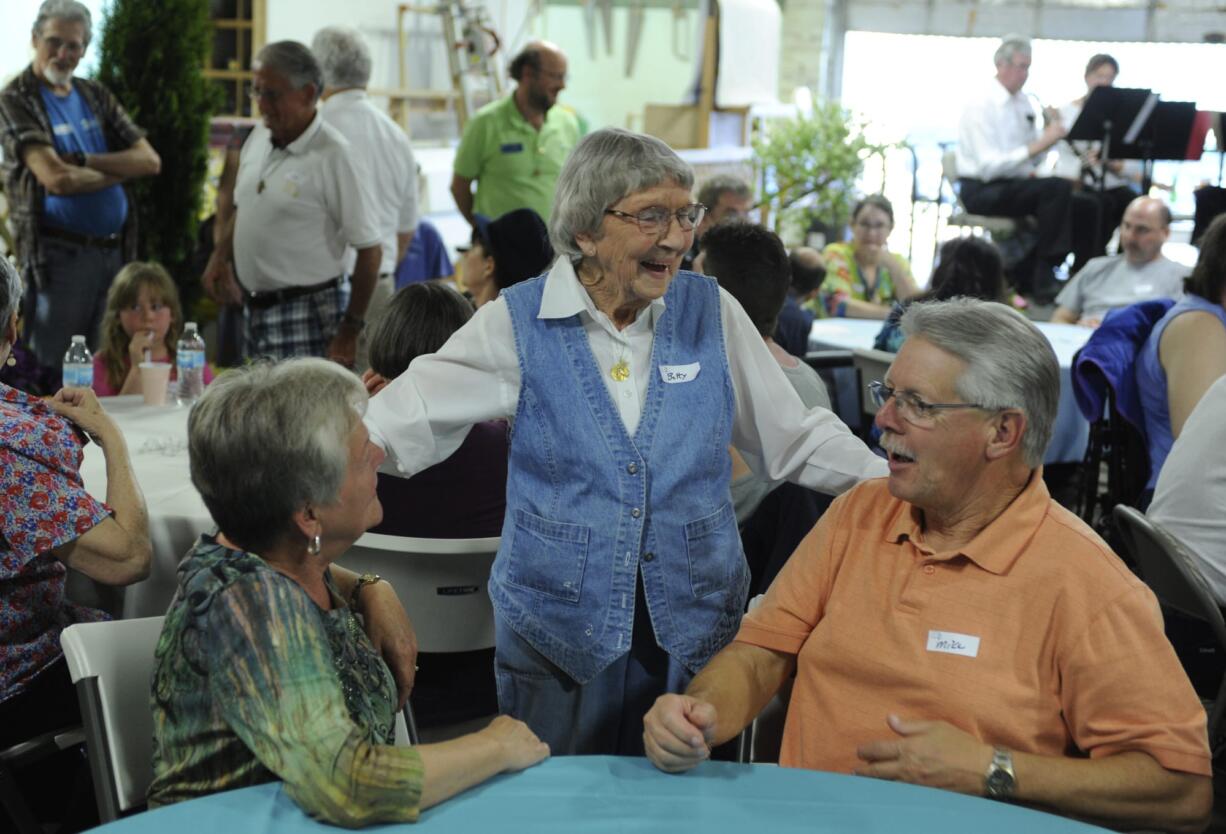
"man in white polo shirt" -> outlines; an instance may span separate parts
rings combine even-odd
[[[1056,298],[1057,307],[1052,316],[1051,321],[1097,327],[1110,310],[1156,298],[1177,298],[1182,295],[1184,278],[1190,273],[1190,269],[1163,256],[1162,247],[1169,237],[1171,217],[1170,209],[1160,200],[1148,197],[1137,197],[1126,207],[1120,227],[1120,254],[1091,259],[1068,283]]]
[[[350,27],[337,25],[323,28],[314,36],[311,48],[323,72],[324,86],[320,111],[326,123],[336,128],[350,142],[352,157],[364,164],[373,201],[371,211],[381,235],[382,259],[379,277],[367,311],[367,326],[359,340],[357,371],[367,368],[367,338],[395,292],[394,273],[410,244],[418,223],[417,167],[410,143],[404,130],[373,104],[366,92],[372,65],[369,49],[358,32]],[[346,260],[350,265],[354,256],[350,252]]]
[[[252,95],[258,99],[264,124],[255,129],[243,147],[235,189],[235,210],[202,280],[214,297],[243,303],[246,328],[244,354],[249,357],[325,356],[351,368],[355,363],[358,337],[364,327],[366,311],[377,279],[382,255],[380,230],[371,211],[366,176],[345,138],[318,115],[316,105],[323,86],[322,72],[308,48],[299,42],[283,41],[265,45],[255,57]],[[358,250],[351,277],[346,278],[345,261],[347,246]],[[220,268],[232,252],[238,286]]]

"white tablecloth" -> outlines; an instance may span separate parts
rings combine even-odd
[[[172,405],[161,407],[145,406],[140,395],[102,398],[103,407],[115,420],[126,439],[137,481],[142,489],[148,507],[153,556],[151,574],[148,579],[124,590],[123,614],[125,618],[163,615],[174,593],[176,566],[201,533],[211,532],[215,526],[199,494],[191,484],[187,450],[187,408]],[[87,443],[81,468],[85,488],[95,497],[105,498],[107,484],[104,455],[96,445]]]
[[[1088,339],[1093,330],[1079,326],[1046,322],[1034,322],[1051,344],[1059,362],[1061,386],[1059,406],[1052,437],[1045,459],[1046,463],[1074,463],[1083,461],[1089,435],[1089,425],[1078,409],[1073,394],[1070,371],[1074,355]],[[839,349],[843,350],[872,349],[874,340],[882,326],[882,322],[873,320],[836,318],[816,320],[813,324],[809,340],[809,350]]]

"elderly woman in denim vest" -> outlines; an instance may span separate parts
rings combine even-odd
[[[394,455],[401,471],[411,474],[452,454],[475,421],[512,418],[505,526],[489,586],[496,614],[496,676],[501,710],[525,721],[557,753],[642,753],[642,715],[659,693],[682,690],[694,672],[734,636],[744,609],[748,577],[730,495],[730,444],[759,475],[837,493],[886,469],[828,410],[806,410],[741,307],[711,279],[678,269],[705,209],[690,199],[693,175],[687,164],[658,139],[606,128],[581,140],[560,174],[549,230],[558,259],[547,273],[506,290],[478,312],[436,355],[420,357],[372,401],[366,417],[373,438]]]

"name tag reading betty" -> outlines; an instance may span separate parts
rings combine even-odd
[[[663,382],[668,383],[681,383],[688,382],[697,377],[700,371],[700,363],[695,362],[690,364],[682,365],[660,365],[659,369]]]
[[[977,657],[979,649],[980,637],[944,631],[930,630],[928,634],[927,651],[946,653],[970,657]]]

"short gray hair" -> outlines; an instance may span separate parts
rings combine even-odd
[[[1060,382],[1058,361],[1049,341],[1035,325],[1018,312],[1003,304],[964,297],[943,301],[915,303],[909,306],[899,322],[905,337],[919,337],[963,360],[968,367],[955,384],[955,390],[963,401],[979,404],[989,409],[1018,409],[1025,415],[1027,423],[1021,445],[1024,462],[1032,468],[1041,465],[1051,436],[1059,402]]]
[[[3,328],[7,327],[22,302],[23,288],[19,274],[7,257],[0,255],[0,345],[3,341]]]
[[[727,193],[731,193],[742,199],[751,199],[753,195],[750,185],[738,176],[726,174],[717,174],[704,182],[699,189],[697,197],[698,202],[706,206],[709,210],[715,208],[721,196]]]
[[[87,7],[76,0],[46,0],[41,5],[32,28],[33,37],[41,38],[43,27],[47,20],[54,19],[82,23],[84,27],[84,45],[88,46],[92,38],[92,15]]]
[[[357,377],[337,364],[318,358],[297,358],[278,363],[262,362],[223,374],[210,384],[192,409],[187,423],[191,479],[221,531],[243,547],[257,551],[277,543],[291,529],[292,515],[306,505],[328,505],[336,500],[349,464],[349,437],[364,412],[368,394]]]
[[[577,145],[566,162],[558,179],[549,224],[550,238],[555,252],[574,260],[583,256],[575,241],[577,235],[587,233],[599,238],[605,210],[628,195],[672,181],[688,191],[693,185],[693,171],[667,144],[657,138],[616,128],[605,128],[587,135]]]
[[[256,68],[267,68],[285,76],[293,89],[298,90],[309,84],[315,85],[315,97],[317,101],[324,87],[322,70],[311,51],[303,43],[287,40],[270,43],[261,48],[255,57],[253,64]]]
[[[998,66],[1011,63],[1015,55],[1020,54],[1032,55],[1032,48],[1030,39],[1022,35],[1016,34],[1007,34],[1002,39],[1000,44],[994,54],[994,64]]]
[[[312,40],[311,49],[322,70],[325,86],[331,88],[365,88],[369,82],[372,66],[371,54],[363,38],[355,28],[342,25],[332,25],[319,30]]]

